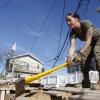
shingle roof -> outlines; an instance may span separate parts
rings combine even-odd
[[[45,64],[43,62],[36,57],[30,53],[24,53],[26,54],[22,54],[11,57],[11,59],[16,58],[22,57],[25,56],[30,56],[31,58],[36,60],[42,64]]]

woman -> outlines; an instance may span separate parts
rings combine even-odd
[[[88,20],[86,20],[80,21],[80,18],[78,14],[72,13],[70,13],[66,15],[66,19],[67,23],[69,26],[71,30],[70,35],[70,45],[68,55],[68,59],[72,59],[74,54],[75,46],[75,39],[78,38],[82,41],[84,41],[84,44],[77,54],[74,59],[77,61],[81,61],[83,66],[82,68],[83,68],[84,79],[83,84],[89,79],[88,71],[90,70],[90,63],[93,57],[94,57],[96,64],[96,68],[99,72],[100,74],[100,30],[99,28],[95,28],[92,23]],[[98,80],[97,84],[99,84],[97,87],[98,88],[100,87],[100,80]],[[90,85],[89,81],[88,84],[85,86],[87,87],[91,86]],[[96,88],[95,86],[94,88]]]

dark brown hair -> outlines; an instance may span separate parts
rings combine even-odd
[[[69,13],[65,16],[68,17],[66,16],[71,16],[78,19],[79,20],[80,20],[80,16],[78,14],[71,12],[73,13]]]

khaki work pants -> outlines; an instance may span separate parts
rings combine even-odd
[[[89,69],[94,69],[98,71],[99,71],[100,74],[100,35],[98,36],[94,39],[93,39],[91,44],[88,48],[83,54],[81,58],[82,58],[82,69],[84,77],[83,84],[82,82],[83,86],[84,87],[89,88],[90,86],[89,77],[89,73],[87,73],[91,70]],[[95,61],[95,65],[94,63]],[[92,64],[92,68],[91,66]]]

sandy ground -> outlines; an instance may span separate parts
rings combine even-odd
[[[59,96],[58,97],[51,95],[49,95],[45,93],[44,92],[43,90],[39,90],[37,91],[33,91],[29,93],[25,93],[22,95],[16,98],[16,100],[68,100],[68,96],[72,94],[66,93],[61,93],[59,92],[62,96],[63,97]]]
[[[15,92],[13,93],[12,91],[11,94],[7,94],[6,97],[6,99],[4,100],[100,100],[100,90],[83,89],[75,88],[69,88],[61,87],[63,88],[59,88],[52,90],[54,89],[46,91],[45,91],[39,88],[38,89],[34,88],[30,90],[26,90],[26,92],[20,96],[19,96],[15,98]],[[63,91],[63,92],[60,91],[64,90]],[[66,89],[66,93],[65,91]],[[81,93],[80,91],[81,89]]]
[[[30,93],[25,93],[22,95],[16,98],[16,100],[50,100],[50,96],[45,94],[44,95],[42,91],[40,91],[34,92],[34,91]]]

